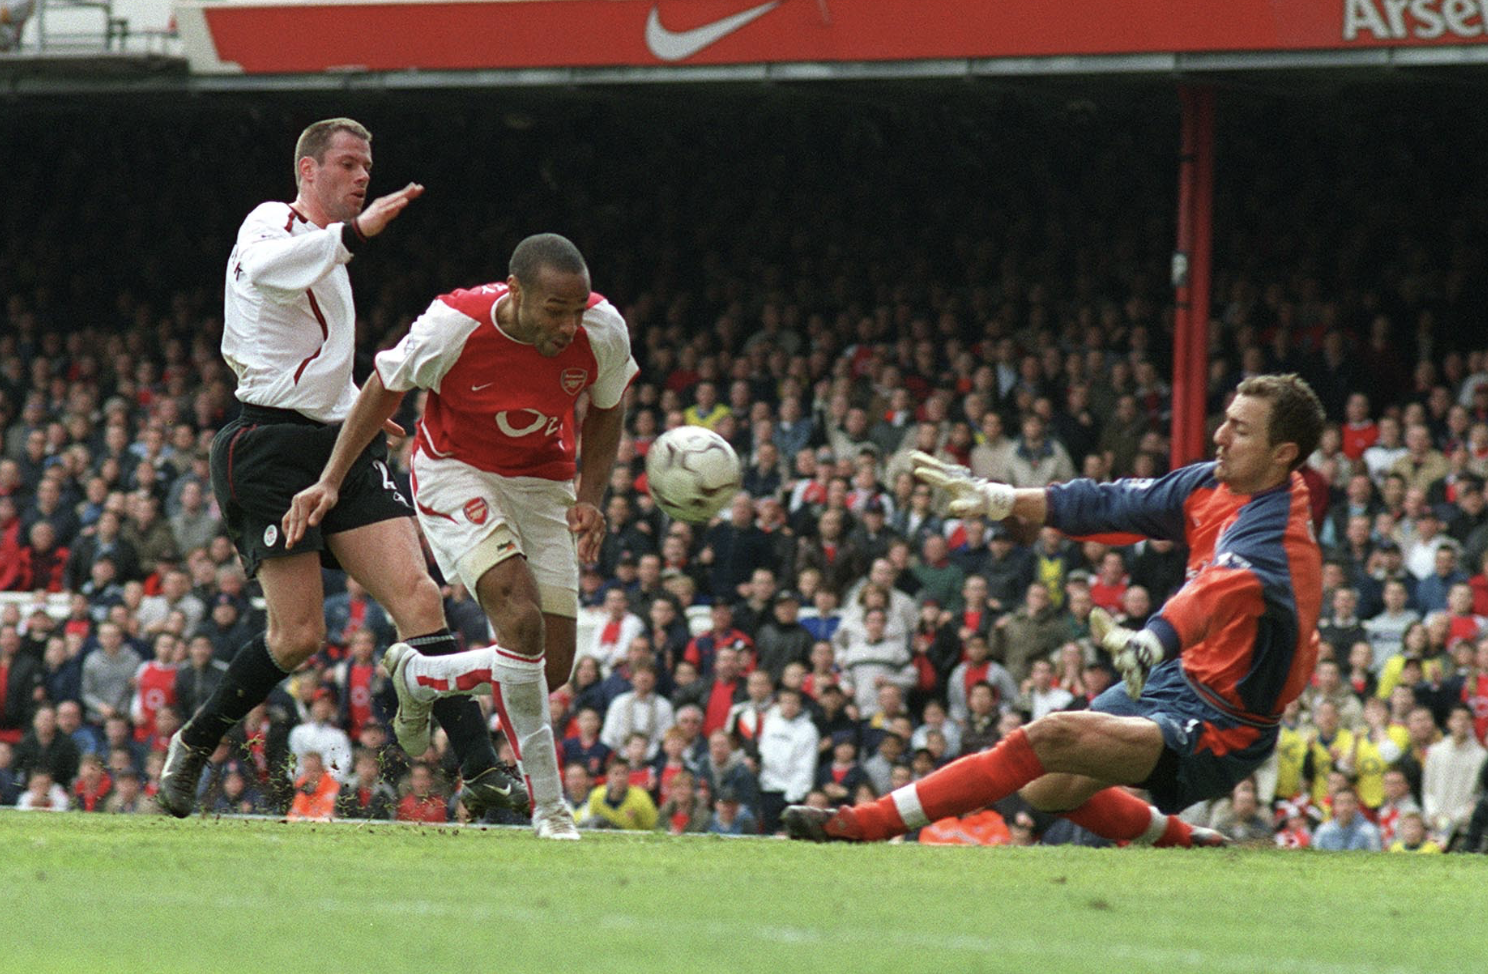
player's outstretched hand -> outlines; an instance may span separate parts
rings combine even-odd
[[[966,467],[948,463],[922,451],[912,451],[911,456],[914,476],[933,487],[946,491],[951,498],[947,506],[948,512],[958,517],[984,516],[993,520],[1001,520],[1011,515],[1016,491],[1009,485],[974,477]]]
[[[356,217],[356,224],[362,235],[369,238],[378,235],[408,204],[412,200],[423,194],[424,188],[421,184],[411,183],[402,189],[390,194],[380,197],[367,206],[360,215]]]
[[[1134,699],[1139,697],[1152,668],[1162,661],[1164,652],[1156,636],[1149,630],[1138,631],[1118,625],[1105,609],[1097,607],[1090,612],[1089,623],[1093,639],[1111,654],[1115,667],[1123,677],[1128,695]]]
[[[282,520],[281,526],[285,541],[285,547],[288,551],[304,536],[306,528],[318,525],[339,500],[338,488],[324,482],[317,483],[297,493],[292,500],[291,507]]]
[[[606,530],[605,518],[596,506],[586,502],[578,502],[567,510],[566,517],[570,531],[577,536],[578,548],[578,556],[581,563],[588,564],[597,561]]]

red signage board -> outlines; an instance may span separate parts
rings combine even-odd
[[[1083,4],[1060,0],[473,0],[469,2],[214,2],[190,0],[178,7],[178,19],[195,70],[258,73],[299,73],[338,70],[386,71],[887,61],[1109,54],[1308,50],[1482,44],[1488,22],[1488,0],[1097,0]]]

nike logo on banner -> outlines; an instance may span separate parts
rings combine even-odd
[[[645,39],[650,52],[662,61],[672,62],[685,60],[774,9],[783,0],[770,1],[706,25],[683,31],[671,31],[662,25],[657,7],[653,6],[646,22]]]

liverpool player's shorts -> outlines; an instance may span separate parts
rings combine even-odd
[[[453,458],[435,458],[420,449],[415,451],[411,465],[415,508],[422,527],[442,573],[448,579],[458,579],[474,594],[477,582],[490,568],[510,557],[523,554],[536,581],[543,612],[576,618],[578,601],[578,562],[576,541],[565,516],[576,500],[572,482],[530,477],[510,477],[485,471]]]
[[[229,533],[251,578],[265,559],[318,551],[325,567],[340,567],[325,545],[326,537],[372,523],[414,514],[388,470],[386,437],[381,431],[356,460],[339,490],[339,500],[318,526],[306,526],[305,535],[290,552],[284,549],[281,524],[295,494],[318,481],[340,427],[318,423],[292,411],[245,405],[238,418],[225,426],[214,438],[210,460],[212,486]]]
[[[1141,786],[1150,792],[1154,803],[1163,812],[1174,813],[1194,803],[1226,795],[1236,783],[1251,774],[1275,749],[1279,727],[1254,722],[1225,711],[1212,703],[1186,680],[1179,659],[1165,662],[1153,670],[1139,699],[1133,700],[1120,682],[1108,689],[1093,701],[1090,710],[1121,716],[1143,717],[1159,725],[1166,747],[1153,772]]]

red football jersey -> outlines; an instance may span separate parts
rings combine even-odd
[[[437,458],[453,457],[478,469],[505,475],[570,481],[575,473],[575,402],[586,389],[597,408],[613,408],[638,369],[630,353],[628,332],[622,317],[601,295],[591,294],[583,322],[570,345],[552,359],[543,356],[531,345],[511,337],[498,325],[495,311],[510,289],[504,282],[442,295],[415,321],[402,341],[377,356],[376,367],[385,387],[396,392],[419,387],[430,390],[417,433],[416,447]]]
[[[136,674],[136,697],[133,716],[135,723],[134,737],[138,741],[148,741],[155,733],[156,714],[162,706],[174,706],[176,702],[175,683],[176,667],[151,660],[141,665]]]

